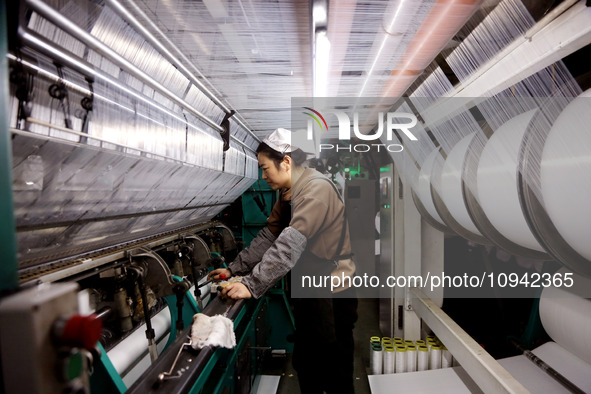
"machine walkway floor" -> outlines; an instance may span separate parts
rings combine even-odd
[[[374,299],[359,299],[358,318],[354,331],[355,347],[354,372],[355,378],[354,385],[356,393],[361,394],[370,393],[370,389],[367,374],[369,363],[369,352],[368,343],[371,336],[381,336],[379,329],[378,300]],[[262,375],[258,380],[253,387],[253,393],[262,394],[268,394],[272,393],[283,394],[299,394],[300,392],[296,371],[294,369],[291,362],[291,355],[273,358],[266,364]]]

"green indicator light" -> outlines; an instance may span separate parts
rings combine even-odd
[[[68,380],[72,380],[78,377],[82,374],[83,370],[84,360],[82,354],[79,352],[77,352],[72,354],[66,362],[67,362],[65,373]]]

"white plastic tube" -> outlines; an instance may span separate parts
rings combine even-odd
[[[370,368],[372,372],[372,374],[377,375],[382,374],[383,370],[383,358],[382,351],[381,347],[376,346],[372,348],[370,355]]]
[[[448,368],[452,367],[453,363],[452,356],[451,352],[444,346],[442,349],[441,362],[441,368]]]
[[[424,371],[429,369],[429,347],[420,345],[417,350],[417,370],[420,371]]]
[[[429,369],[433,370],[434,369],[440,369],[441,367],[441,358],[442,350],[440,346],[436,345],[435,346],[431,346],[430,350],[429,359]]]
[[[383,373],[386,374],[393,374],[395,371],[395,363],[396,359],[395,355],[395,351],[394,347],[387,347],[384,349],[383,356]]]
[[[409,372],[415,372],[417,369],[417,350],[416,346],[412,345],[413,346],[407,346],[406,357],[407,364],[406,367],[406,371]]]
[[[407,351],[405,346],[397,346],[396,349],[395,373],[403,373],[407,371],[406,365],[407,363],[406,356],[407,358],[406,353]]]
[[[117,372],[122,375],[146,352],[148,344],[145,332],[145,325],[142,325],[126,338],[110,350],[107,354]],[[154,329],[157,343],[166,334],[170,331],[171,323],[171,318],[169,308],[165,308],[151,318],[152,329]]]

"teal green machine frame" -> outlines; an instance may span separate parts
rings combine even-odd
[[[277,192],[272,189],[262,177],[262,171],[260,168],[257,182],[248,190],[242,196],[242,204],[243,220],[242,239],[247,247],[262,228],[266,226],[268,217],[273,207],[277,200]],[[276,286],[268,291],[267,296],[269,298],[268,311],[269,315],[274,323],[271,331],[270,342],[271,349],[284,349],[290,354],[293,350],[293,343],[286,340],[284,333],[293,333],[295,329],[294,319],[286,293],[286,280],[282,279]],[[263,212],[255,201],[255,196],[265,203],[265,211]]]
[[[0,55],[0,219],[0,275],[0,294],[15,291],[18,287],[18,267],[12,187],[12,152],[10,140],[8,101],[9,94],[7,57]],[[267,295],[259,300],[252,300],[251,303],[256,303],[252,317],[256,316],[264,304],[268,305],[269,312],[273,317],[270,321],[274,321],[271,339],[271,348],[286,348],[291,352],[291,346],[279,333],[292,334],[295,326],[286,296],[282,280],[281,286],[270,290]],[[260,181],[254,188],[254,192],[247,192],[245,211],[250,212],[245,218],[245,226],[247,234],[243,239],[249,243],[260,228],[266,224],[266,216],[260,211],[253,198],[255,194],[262,194],[269,213],[276,200],[276,193],[272,191],[264,181]],[[98,343],[101,354],[100,363],[96,363],[94,372],[91,378],[93,392],[123,393],[128,389],[109,359],[104,348]],[[249,338],[254,338],[255,332],[254,324],[256,319],[252,318],[246,325],[233,352],[225,349],[217,349],[190,393],[201,393],[206,384],[210,384],[210,375],[219,361],[225,357],[227,365],[233,365],[241,349]],[[8,53],[7,42],[6,2],[2,1],[0,5],[0,54]],[[191,325],[193,314],[200,312],[197,304],[191,294],[186,294],[184,302],[183,313],[185,326]],[[220,393],[229,386],[233,392],[233,368],[228,368],[215,385],[213,393]],[[172,300],[167,300],[174,321],[176,317],[176,298],[172,296]],[[234,322],[235,328],[241,324],[246,312],[245,307]],[[175,338],[175,332],[173,328],[167,347]],[[250,213],[255,213],[257,217],[251,217]],[[227,352],[232,352],[228,358]]]
[[[258,300],[249,300],[250,304],[256,303],[255,307],[244,307],[234,321],[235,332],[239,326],[243,328],[238,334],[236,347],[232,350],[217,348],[191,390],[192,394],[204,392],[211,393],[234,393],[234,384],[235,362],[247,341],[256,342],[255,322],[260,310],[266,305],[268,314],[273,324],[270,330],[269,344],[272,349],[284,349],[290,354],[293,350],[293,344],[286,338],[295,331],[295,323],[285,291],[285,283],[283,279],[279,285],[268,291],[265,296]],[[91,380],[91,392],[96,393],[124,393],[128,388],[107,355],[105,350],[99,342],[98,346],[101,352],[100,362],[96,365]],[[194,315],[201,312],[196,300],[190,292],[185,292],[183,307],[183,319],[184,327],[190,326]],[[178,315],[175,295],[164,297],[168,306],[172,322],[175,322]],[[176,338],[176,330],[171,322],[171,329],[165,349],[173,343]],[[242,323],[248,309],[252,310],[250,321]],[[251,354],[251,365],[256,365],[253,354]],[[227,368],[218,368],[222,360]],[[183,279],[175,276],[173,280],[180,281]]]
[[[271,332],[282,332],[286,335],[293,332],[294,328],[293,321],[290,311],[280,311],[281,307],[288,305],[283,290],[276,288],[269,291],[265,296],[258,300],[249,300],[249,305],[244,306],[234,321],[234,330],[243,327],[237,334],[237,346],[233,349],[218,348],[214,353],[201,373],[191,390],[190,394],[205,393],[234,393],[234,383],[235,363],[239,354],[249,339],[251,343],[256,343],[256,329],[255,325],[256,319],[263,306],[267,306],[269,315],[279,316],[280,312],[284,320],[286,317],[290,320],[277,323],[275,316],[269,320],[274,322]],[[91,377],[91,392],[96,393],[123,393],[128,389],[108,357],[104,348],[99,344],[101,355],[100,362],[95,367],[94,373]],[[186,326],[191,325],[193,315],[200,311],[192,295],[188,291],[185,296],[183,311],[183,320]],[[165,297],[170,310],[172,321],[176,319],[177,313],[175,296]],[[167,348],[176,338],[176,332],[172,326]],[[276,336],[271,335],[270,343],[272,349],[277,342]],[[244,321],[247,311],[251,311],[249,321]],[[255,365],[254,361],[255,355],[251,354],[251,365]],[[219,367],[222,362],[225,367]],[[286,327],[289,331],[283,331]]]
[[[250,189],[243,193],[242,198],[242,210],[243,216],[242,239],[247,247],[252,240],[263,227],[266,226],[266,222],[277,199],[277,192],[272,190],[262,178],[262,170],[259,168],[259,176],[257,182],[254,183]],[[262,212],[254,198],[259,198],[265,205],[265,212]]]
[[[9,94],[8,85],[8,68],[7,59],[5,55],[8,51],[7,42],[7,25],[6,12],[7,2],[1,0],[0,5],[0,128],[0,241],[0,293],[10,292],[18,288],[18,268],[14,214],[13,207],[12,182],[12,153],[10,141],[8,101]]]

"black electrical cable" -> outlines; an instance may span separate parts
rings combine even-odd
[[[545,362],[530,351],[525,349],[519,345],[516,341],[512,340],[512,344],[520,351],[531,361],[537,366],[572,393],[579,394],[584,394],[585,392]]]
[[[155,332],[152,327],[151,322],[150,309],[148,303],[146,291],[146,287],[143,280],[142,273],[140,269],[134,268],[128,268],[132,278],[136,280],[138,285],[143,306],[145,325],[146,323],[146,338],[150,341],[155,340]]]
[[[177,313],[177,317],[176,326],[177,334],[183,331],[184,327],[183,317],[184,297],[184,287],[179,284],[175,286],[174,290],[176,295],[177,303],[176,301]]]
[[[89,87],[90,95],[86,97],[82,98],[80,103],[85,113],[82,118],[81,133],[88,134],[88,128],[90,113],[93,109],[94,98],[93,83],[91,80],[87,79]],[[80,139],[80,143],[87,143],[87,137],[82,137],[81,135]]]
[[[62,66],[56,63],[57,72],[59,77],[59,81],[49,86],[48,90],[50,97],[57,99],[60,103],[64,114],[64,118],[65,128],[72,129],[72,125],[70,117],[70,105],[69,101],[68,92],[64,83],[63,73]]]
[[[23,64],[18,60],[10,73],[10,83],[16,84],[15,96],[18,100],[17,124],[17,128],[21,129],[21,121],[31,116],[32,107],[31,103],[33,98],[34,84],[34,75],[24,71]],[[20,60],[20,52],[17,52],[18,57]]]

